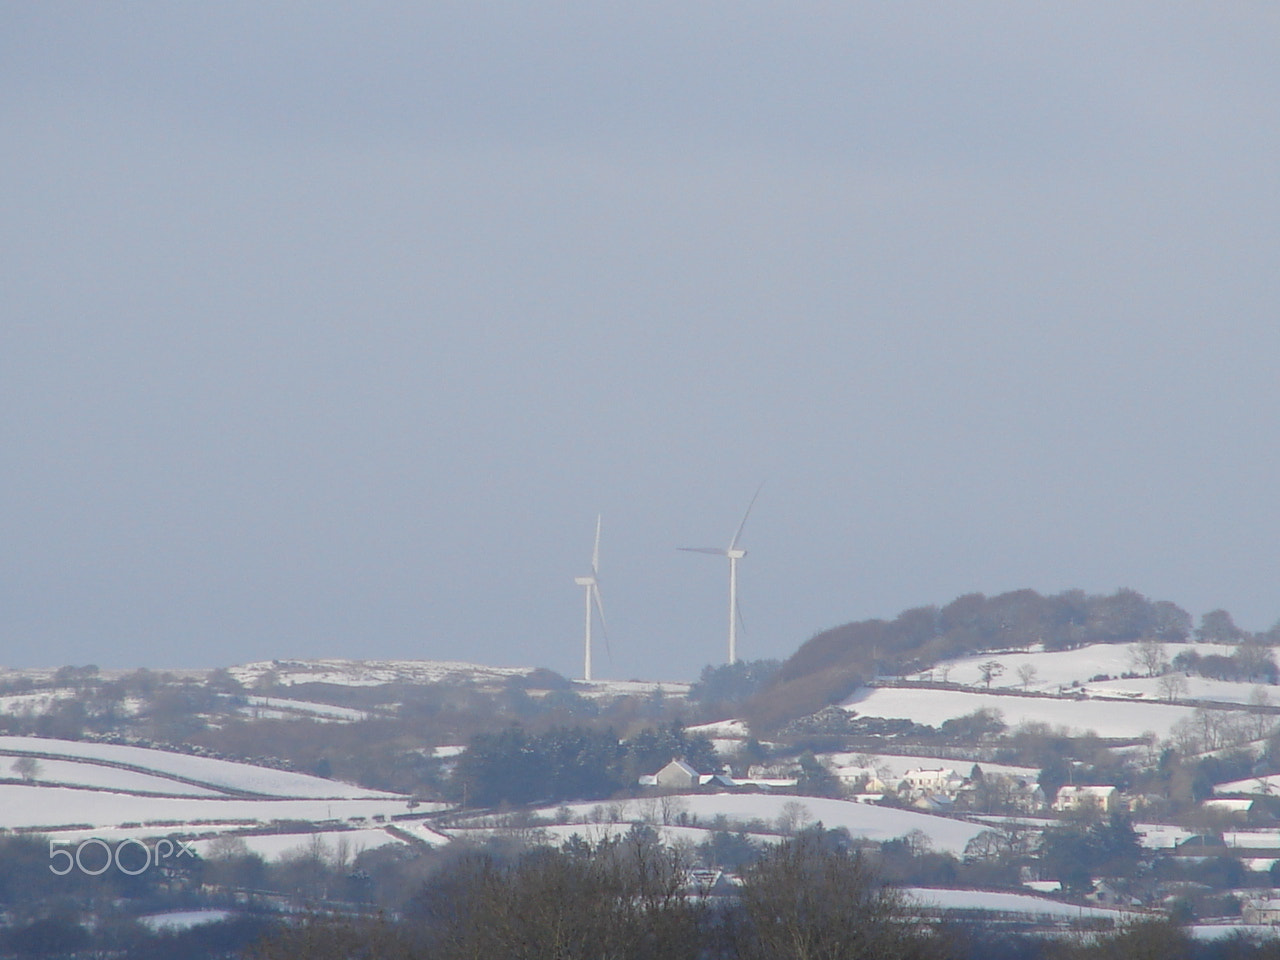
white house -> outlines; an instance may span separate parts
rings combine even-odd
[[[1022,778],[1013,778],[1013,782],[1010,788],[1010,803],[1021,813],[1033,813],[1043,810],[1047,804],[1045,795],[1043,790],[1037,782]]]
[[[964,778],[951,768],[913,768],[905,772],[899,784],[899,791],[906,790],[913,797],[928,795],[940,795],[946,797],[954,797],[965,782]]]
[[[1053,809],[1060,812],[1094,809],[1107,813],[1114,812],[1120,808],[1120,797],[1118,788],[1112,785],[1082,785],[1080,786],[1064,786],[1059,789],[1053,804]]]

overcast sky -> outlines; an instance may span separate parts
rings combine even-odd
[[[685,679],[725,655],[727,562],[674,548],[727,545],[757,485],[766,481],[742,538],[743,657],[784,657],[822,628],[974,592],[1134,589],[1199,613],[1225,606],[1249,630],[1280,619],[1280,329],[1279,14],[1267,4],[603,3],[2,3],[0,33],[0,665],[209,666],[283,657],[421,657],[581,671],[582,596],[597,512],[604,514],[600,575],[614,659],[597,655],[598,676]]]

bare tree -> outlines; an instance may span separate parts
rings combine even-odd
[[[792,800],[782,804],[777,820],[777,827],[780,833],[789,836],[793,835],[797,830],[812,819],[809,808],[799,801]]]
[[[30,782],[37,778],[41,771],[41,765],[35,757],[27,756],[22,756],[15,760],[11,766],[12,771],[18,775],[24,782]]]
[[[901,893],[884,886],[862,856],[831,848],[820,837],[807,835],[766,850],[758,862],[743,871],[741,895],[743,926],[733,931],[734,955],[749,960],[784,958],[817,958],[872,957],[887,960],[921,955],[918,926],[907,921]]]
[[[965,861],[991,861],[1002,862],[1008,859],[1010,852],[1010,845],[1008,836],[1001,830],[988,829],[980,832],[969,841],[964,849],[963,856]]]
[[[1137,671],[1142,672],[1149,677],[1154,677],[1165,672],[1169,666],[1166,654],[1165,643],[1155,638],[1145,638],[1131,645],[1129,651],[1131,662]]]
[[[1038,669],[1032,662],[1025,662],[1017,668],[1016,673],[1025,691],[1036,678],[1038,674]]]
[[[1258,740],[1264,739],[1272,728],[1274,721],[1274,717],[1269,711],[1272,702],[1268,691],[1266,687],[1260,685],[1254,687],[1250,692],[1249,705],[1255,709],[1251,714],[1250,733],[1251,739]]]
[[[1004,674],[1006,668],[999,661],[993,660],[989,660],[979,664],[978,669],[985,686],[985,688],[989,690],[992,680]]]
[[[665,794],[660,797],[661,819],[663,825],[670,825],[676,822],[682,814],[687,811],[687,801],[679,795]]]
[[[1187,693],[1188,685],[1184,675],[1177,673],[1167,673],[1160,676],[1157,682],[1157,688],[1160,694],[1165,700],[1172,702]]]
[[[565,853],[545,849],[532,851],[510,864],[483,857],[467,858],[426,885],[417,903],[430,931],[431,949],[413,955],[444,959],[519,956],[528,960],[559,960],[566,957],[608,957],[620,960],[693,959],[706,953],[698,926],[704,905],[686,895],[688,873],[676,853],[657,844],[652,828],[640,828],[621,840]]]

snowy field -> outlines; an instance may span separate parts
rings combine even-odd
[[[820,756],[837,769],[866,769],[868,760],[871,769],[881,776],[900,778],[910,769],[954,769],[959,775],[967,777],[975,763],[972,759],[954,759],[938,757],[856,753],[826,753]],[[1040,771],[1035,768],[977,761],[984,774],[999,774],[1036,780]]]
[[[0,713],[11,715],[42,715],[48,712],[60,701],[72,698],[76,694],[72,689],[60,689],[0,696]]]
[[[247,705],[239,711],[254,716],[265,716],[271,711],[276,718],[292,718],[300,715],[322,720],[357,721],[365,719],[370,715],[370,711],[320,703],[260,696],[246,697]]]
[[[1196,676],[1181,675],[1184,686],[1177,696],[1179,700],[1246,705],[1253,704],[1280,704],[1280,687],[1240,682],[1223,681]],[[1092,697],[1128,697],[1136,699],[1159,700],[1165,698],[1160,689],[1161,679],[1148,677],[1083,684],[1085,692]]]
[[[1208,941],[1240,935],[1260,941],[1271,941],[1280,936],[1280,927],[1264,925],[1239,924],[1198,924],[1190,926],[1186,929],[1195,940]]]
[[[248,688],[253,688],[265,675],[272,674],[276,684],[285,687],[307,683],[320,683],[349,686],[375,686],[392,683],[426,684],[435,683],[473,683],[483,686],[502,686],[513,678],[524,677],[536,672],[530,667],[503,668],[458,661],[410,660],[364,660],[320,659],[259,661],[228,668],[232,676]],[[574,691],[586,697],[648,696],[658,694],[674,697],[685,697],[691,684],[681,681],[598,680],[589,682],[574,680]],[[281,702],[272,698],[275,707]]]
[[[1244,831],[1227,831],[1223,833],[1224,842],[1231,847],[1270,849],[1277,849],[1277,855],[1280,855],[1280,831],[1272,830]]]
[[[221,922],[230,918],[233,914],[227,910],[208,909],[210,910],[178,911],[147,915],[138,918],[139,922],[153,932],[178,932],[211,923]]]
[[[547,841],[554,844],[562,844],[575,835],[593,844],[609,839],[621,839],[629,831],[631,823],[597,823],[552,824],[542,828]],[[661,841],[665,844],[677,847],[698,845],[708,841],[714,832],[704,827],[693,827],[654,825]],[[757,843],[768,844],[779,842],[783,837],[775,833],[748,833],[748,837]]]
[[[222,760],[130,746],[30,737],[0,736],[0,750],[6,754],[17,753],[55,754],[59,756],[127,765],[160,777],[179,777],[196,781],[203,785],[253,793],[271,797],[326,798],[391,797],[396,795],[308,775]]]
[[[515,830],[498,826],[475,826],[450,828],[447,835],[454,840],[481,843],[494,838],[515,837],[531,843],[559,846],[575,837],[593,845],[612,840],[622,840],[633,826],[631,822],[611,823],[588,823],[546,824]],[[695,846],[708,840],[713,832],[699,827],[664,826],[652,825],[662,843],[675,846]],[[762,842],[775,842],[780,838],[776,835],[750,836]]]
[[[153,834],[201,823],[253,822],[266,824],[278,820],[318,821],[404,814],[408,811],[405,799],[298,799],[276,800],[149,797],[60,787],[44,787],[20,784],[0,784],[0,826],[9,829],[66,827],[83,824],[99,827],[118,827],[126,824],[163,825],[165,829],[151,830]],[[433,809],[429,804],[417,807],[421,813]]]
[[[847,828],[852,835],[878,841],[897,838],[916,830],[923,831],[938,851],[961,854],[969,841],[987,827],[980,824],[921,813],[835,799],[764,794],[695,794],[676,797],[675,811],[696,819],[700,827],[709,827],[719,814],[725,817],[735,826],[757,820],[772,826],[797,806],[802,811],[797,826],[811,825],[819,821],[827,828]],[[616,814],[616,820],[623,823],[639,822],[653,816],[654,800],[641,800],[574,804],[569,806],[573,820],[591,821],[597,813]],[[538,811],[546,818],[555,818],[558,807]]]
[[[290,856],[308,853],[318,848],[322,853],[331,854],[343,849],[350,859],[361,852],[392,844],[402,844],[406,842],[382,829],[369,828],[356,830],[254,835],[240,836],[249,852],[260,856],[268,862]],[[215,840],[199,840],[190,844],[202,858],[208,856],[215,844]]]
[[[533,668],[499,668],[458,661],[320,659],[316,660],[279,660],[254,662],[228,668],[233,677],[245,686],[251,688],[268,674],[272,674],[277,685],[286,686],[305,683],[321,683],[350,686],[373,686],[391,683],[429,683],[474,681],[504,683],[512,677],[525,676],[533,672]]]
[[[1090,731],[1109,737],[1138,738],[1150,730],[1167,739],[1174,724],[1193,715],[1195,708],[1143,701],[1110,701],[1049,697],[1027,697],[987,693],[919,688],[862,688],[842,706],[868,717],[903,718],[936,726],[948,719],[970,714],[980,709],[997,710],[1010,728],[1025,722],[1040,722],[1079,733]]]
[[[1056,693],[1060,687],[1069,687],[1074,680],[1086,684],[1093,676],[1106,675],[1117,678],[1125,673],[1146,671],[1135,664],[1132,644],[1092,644],[1077,649],[1051,652],[1034,649],[1007,653],[989,652],[953,660],[915,677],[940,679],[944,671],[949,682],[979,687],[984,685],[979,665],[994,660],[1005,668],[1003,674],[993,680],[993,688],[1025,688],[1017,671],[1024,666],[1035,667],[1035,675],[1025,687],[1029,691]],[[1180,652],[1194,650],[1202,656],[1212,654],[1229,655],[1235,647],[1203,643],[1165,644],[1166,658],[1171,661]]]
[[[1146,915],[1101,907],[1083,906],[1054,900],[1029,894],[989,891],[912,887],[903,890],[911,899],[922,906],[946,910],[975,910],[1068,918],[1091,918],[1130,919]]]
[[[70,760],[56,760],[40,759],[38,772],[30,779],[32,783],[82,786],[87,788],[128,793],[149,793],[173,796],[206,797],[225,797],[226,793],[217,789],[198,786],[151,774]],[[3,777],[16,779],[20,776],[11,766],[18,758],[0,756],[0,773]]]
[[[630,696],[651,696],[660,694],[665,697],[682,698],[687,696],[691,683],[679,681],[595,680],[589,681],[573,680],[573,688],[576,693],[589,698],[606,698]]]
[[[726,720],[685,727],[686,734],[701,735],[711,738],[736,739],[746,739],[750,737],[749,727],[745,721],[738,719]]]

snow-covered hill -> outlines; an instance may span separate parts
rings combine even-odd
[[[1090,730],[1103,737],[1138,738],[1151,731],[1166,739],[1174,724],[1193,715],[1194,708],[1155,702],[1104,701],[1070,697],[1035,697],[955,690],[879,687],[860,689],[843,705],[863,716],[910,719],[914,722],[939,726],[946,720],[970,714],[980,709],[997,711],[1009,728],[1025,722],[1044,722],[1054,729],[1063,728],[1079,734]]]
[[[318,683],[346,686],[375,686],[394,683],[414,684],[463,683],[491,689],[502,687],[513,679],[533,677],[540,671],[533,667],[495,667],[460,661],[406,660],[287,659],[255,662],[229,667],[230,674],[247,688],[259,688],[267,678],[276,686],[289,687],[301,684]],[[587,697],[650,695],[658,692],[670,696],[685,696],[690,685],[681,681],[611,680],[572,681],[576,692]]]
[[[820,822],[827,828],[847,828],[853,836],[879,841],[897,838],[918,830],[925,835],[935,849],[960,854],[971,839],[987,827],[983,824],[911,811],[837,799],[769,794],[724,793],[681,795],[673,801],[671,809],[696,824],[695,830],[709,831],[718,817],[725,817],[735,830],[756,820],[775,830],[784,818],[795,828]],[[554,829],[557,836],[602,830],[606,823],[625,830],[632,823],[651,821],[656,812],[654,800],[641,799],[608,803],[582,803],[539,811],[547,819],[559,818],[562,824]],[[764,835],[777,841],[781,834]],[[563,816],[567,809],[569,822],[565,824]]]
[[[94,837],[109,841],[170,835],[193,836],[226,832],[280,830],[285,834],[272,843],[294,847],[306,841],[308,834],[298,824],[325,823],[358,827],[374,819],[384,823],[410,812],[407,797],[297,773],[202,757],[130,746],[29,737],[4,736],[0,738],[0,773],[11,782],[0,783],[0,828],[23,832],[44,831],[57,843],[74,843]],[[443,808],[441,804],[415,804],[418,814]],[[13,767],[24,759],[35,764]]]
[[[124,775],[132,771],[139,776],[134,782],[139,790],[153,790],[157,782],[167,781],[204,787],[224,796],[260,796],[264,798],[338,798],[342,799],[397,796],[315,776],[229,761],[138,747],[82,741],[68,741],[34,737],[0,736],[0,757],[35,756],[42,767],[38,779],[85,786],[128,789],[129,779]],[[105,768],[121,775],[112,785],[103,781]],[[53,760],[60,761],[46,770],[44,764]]]

